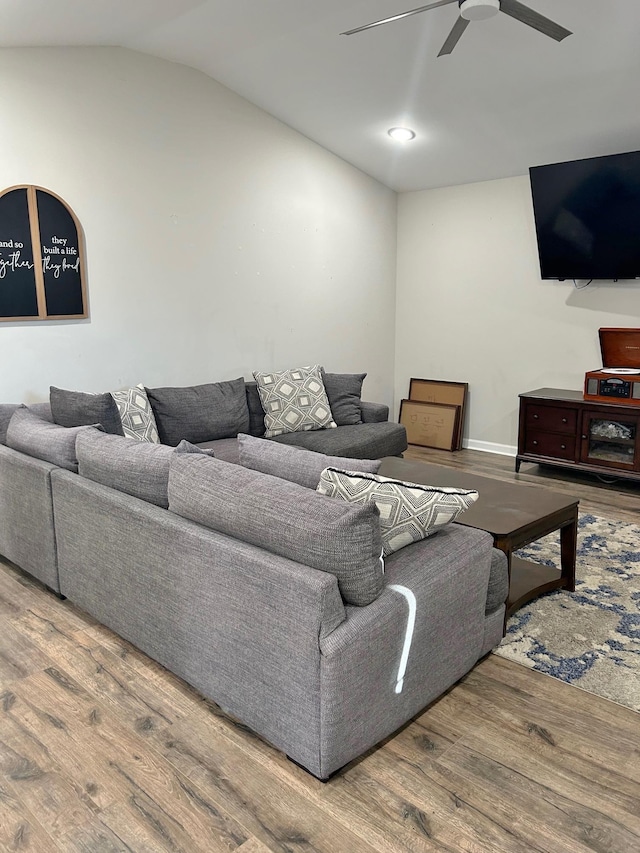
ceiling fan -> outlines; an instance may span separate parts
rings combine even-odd
[[[569,30],[540,14],[517,0],[438,0],[429,4],[346,31],[341,35],[351,35],[439,7],[458,2],[460,14],[437,56],[449,55],[453,50],[471,21],[484,20],[502,12],[552,38],[559,42],[571,34]]]

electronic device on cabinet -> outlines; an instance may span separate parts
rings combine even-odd
[[[600,328],[599,335],[603,367],[585,373],[584,399],[589,400],[640,407],[640,328]]]

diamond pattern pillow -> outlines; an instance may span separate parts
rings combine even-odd
[[[120,391],[110,392],[117,407],[125,437],[158,444],[160,441],[154,414],[148,399],[144,385],[139,385]]]
[[[269,438],[287,433],[315,430],[336,427],[324,386],[320,366],[316,365],[271,373],[254,372],[263,409],[265,413],[265,437]]]
[[[435,487],[400,481],[378,475],[353,472],[329,467],[322,472],[317,492],[353,503],[373,501],[379,509],[384,557],[412,543],[426,538],[454,520],[478,499],[478,491],[446,487]]]

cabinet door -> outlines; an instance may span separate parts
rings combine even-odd
[[[640,469],[640,456],[638,452],[638,415],[610,415],[592,410],[584,410],[582,418],[581,462],[609,468],[632,470]]]

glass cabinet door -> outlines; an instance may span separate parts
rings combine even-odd
[[[636,442],[638,422],[638,417],[607,417],[595,412],[584,412],[583,419],[582,450],[581,461],[611,467],[616,467],[632,469],[637,467],[637,459]]]

